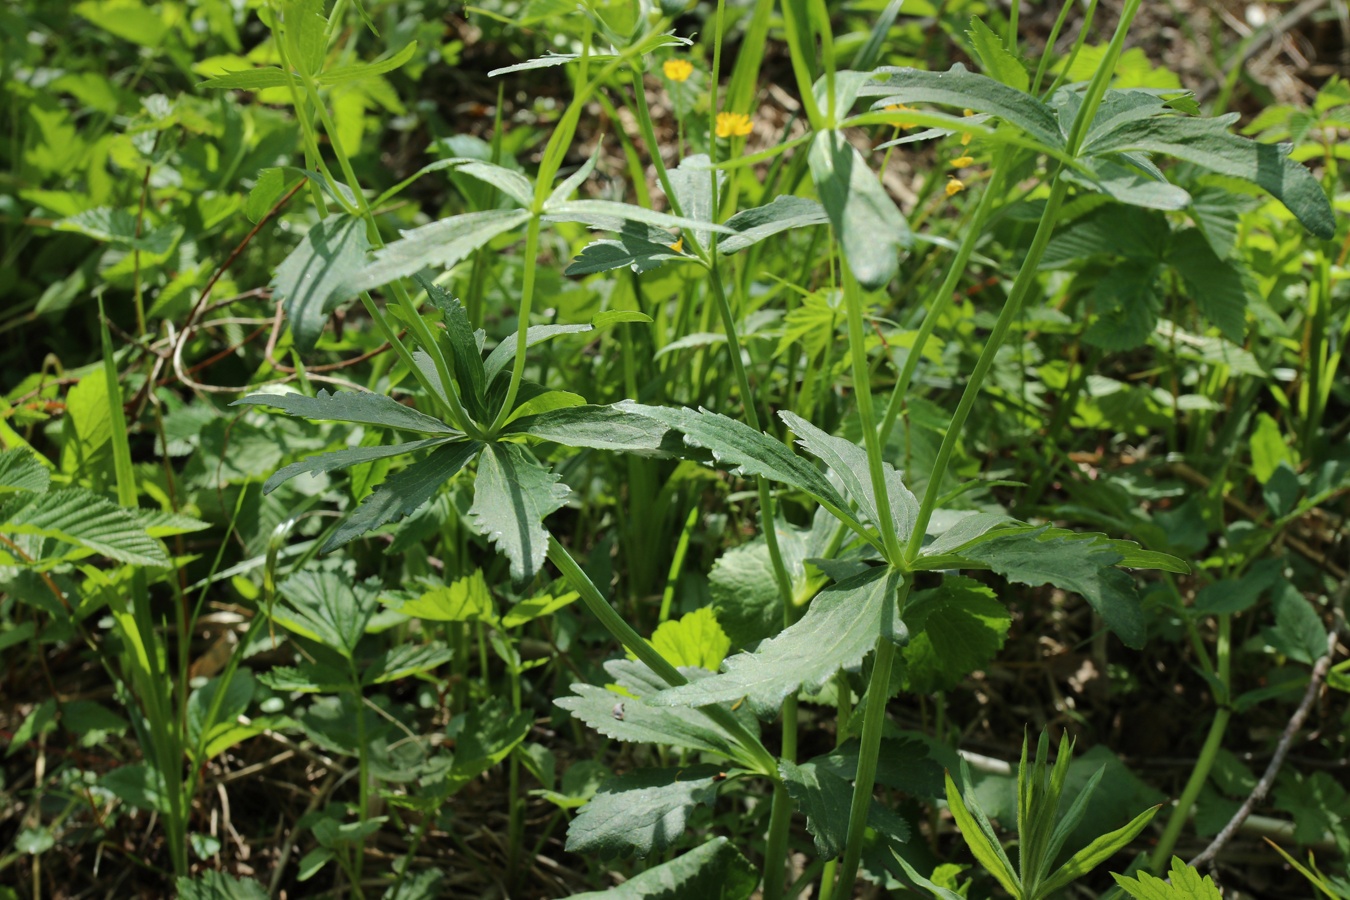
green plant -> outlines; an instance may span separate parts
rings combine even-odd
[[[976,859],[1013,898],[1049,898],[1105,861],[1135,838],[1151,820],[1158,808],[1146,810],[1120,829],[1095,837],[1057,866],[1062,848],[1080,823],[1104,770],[1099,768],[1062,816],[1060,809],[1073,746],[1067,735],[1062,738],[1053,768],[1048,760],[1048,735],[1040,735],[1035,758],[1028,767],[1028,744],[1025,738],[1017,778],[1017,822],[1018,866],[1013,867],[988,819],[973,798],[964,800],[949,772],[946,776],[946,798],[964,841]],[[933,884],[900,859],[907,875],[938,897],[949,899],[958,895]]]
[[[36,338],[8,347],[0,422],[1,543],[0,646],[21,699],[9,751],[36,775],[1,779],[0,869],[27,868],[35,895],[85,848],[142,847],[152,894],[172,867],[183,894],[334,890],[404,899],[468,887],[555,896],[627,878],[614,892],[852,896],[857,878],[963,896],[945,856],[940,771],[972,737],[995,746],[1032,718],[1105,749],[1143,739],[1113,731],[1151,691],[1161,726],[1197,763],[1131,778],[1133,810],[1179,794],[1152,859],[1157,872],[1191,833],[1208,834],[1254,783],[1237,753],[1262,751],[1297,690],[1330,669],[1344,490],[1344,246],[1335,247],[1345,85],[1328,81],[1311,110],[1273,108],[1246,130],[1289,147],[1234,136],[1230,78],[1209,112],[1126,40],[1138,3],[1096,44],[1093,5],[1064,4],[1054,20],[968,0],[869,15],[816,0],[781,5],[486,3],[455,17],[425,0],[22,3],[0,12],[6,173],[0,181],[0,332]],[[1066,742],[1052,766],[1046,737],[1017,773],[1018,866],[1003,851],[968,777],[946,779],[947,804],[980,865],[971,885],[1037,898],[1080,878],[1140,834],[1149,813],[1078,852],[1066,835],[1124,795],[1075,789]],[[1299,842],[1346,839],[1338,786],[1325,773],[1295,768],[1263,780]],[[289,783],[254,795],[286,827],[275,853],[254,855],[256,883],[194,868],[232,865],[231,792]],[[73,661],[114,675],[113,707],[90,701]],[[164,843],[119,841],[152,809]],[[1320,727],[1311,754],[1343,755],[1341,728]],[[1053,704],[1019,674],[1043,666]],[[500,80],[479,97],[475,66]],[[1165,890],[1144,873],[1121,888]]]

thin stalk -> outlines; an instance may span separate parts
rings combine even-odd
[[[692,533],[698,519],[699,506],[695,503],[690,510],[683,527],[668,572],[659,613],[658,623],[664,623],[669,618],[678,577],[683,567]]]
[[[890,637],[880,635],[877,642],[865,708],[844,859],[840,867],[834,894],[842,898],[850,896],[855,883],[863,846],[863,840],[874,787],[886,707],[889,697],[890,680],[896,649]],[[903,609],[910,588],[908,578],[900,587],[895,602]]]
[[[867,359],[863,318],[861,288],[847,263],[840,267],[847,318],[855,400],[863,433],[874,500],[880,521],[876,524],[886,551],[887,561],[898,566],[903,560],[890,505],[889,493],[884,472],[882,449],[875,423],[870,384],[870,371]]]
[[[1010,152],[1004,149],[995,161],[989,182],[970,220],[967,224],[960,244],[943,281],[929,305],[886,408],[880,428],[880,438],[883,445],[888,441],[900,412],[905,408],[909,389],[924,349],[938,322],[950,307],[958,284],[965,271],[994,203],[995,196],[1001,193],[1002,177]]]
[[[941,485],[955,447],[977,396],[998,352],[1035,281],[1037,267],[1055,227],[1059,209],[1067,192],[1067,182],[1056,177],[1034,237],[1006,302],[964,389],[938,452],[905,553],[905,559],[910,562],[917,556],[941,491]]]
[[[581,113],[590,97],[613,73],[646,50],[647,41],[641,41],[627,48],[612,60],[592,79],[584,82],[573,98],[546,145],[537,174],[534,200],[528,225],[521,294],[518,312],[518,329],[516,353],[504,402],[488,431],[494,433],[502,427],[513,408],[523,377],[526,360],[528,324],[533,303],[540,221],[552,185],[576,130]],[[654,27],[651,34],[659,34],[670,22],[664,16]]]
[[[394,280],[389,287],[415,338],[431,359],[444,388],[443,392],[433,392],[433,399],[442,399],[453,423],[474,438],[483,436],[463,406],[441,344],[428,326],[400,280]],[[368,236],[373,246],[378,248],[384,246],[375,217],[350,161],[337,136],[337,128],[319,94],[317,86],[309,77],[303,77],[305,88],[329,137],[329,142],[345,178],[355,197],[359,213],[366,222]],[[421,371],[413,365],[413,374]]]
[[[1219,630],[1216,648],[1216,677],[1221,686],[1222,696],[1216,698],[1219,704],[1205,741],[1176,806],[1172,810],[1160,839],[1149,859],[1150,868],[1155,872],[1164,871],[1167,867],[1174,848],[1189,818],[1189,814],[1206,782],[1222,745],[1233,711],[1230,704],[1231,690],[1231,615],[1221,615],[1218,619]]]
[[[188,872],[187,842],[187,813],[184,793],[182,716],[174,707],[171,683],[168,672],[161,670],[161,648],[151,611],[147,575],[142,567],[134,567],[130,583],[131,614],[121,611],[114,612],[114,620],[123,632],[128,667],[149,728],[154,767],[165,780],[167,808],[165,819],[170,854],[177,876]],[[100,335],[111,428],[118,503],[133,510],[139,506],[135,475],[132,465],[126,423],[109,330],[100,297],[99,306]],[[181,604],[175,604],[181,616]]]

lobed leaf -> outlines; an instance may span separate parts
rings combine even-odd
[[[933,72],[907,68],[880,67],[876,72],[888,76],[886,81],[867,84],[861,92],[862,96],[884,97],[883,103],[926,102],[966,109],[995,116],[1020,129],[1039,142],[1053,148],[1064,148],[1064,140],[1056,114],[1043,103],[1030,95],[986,76],[969,72],[964,66],[957,64],[946,72]]]
[[[328,316],[338,304],[354,295],[346,287],[363,266],[370,246],[365,221],[354,216],[334,215],[312,226],[298,245],[277,268],[272,284],[273,296],[282,301],[297,347],[304,352],[313,348],[327,321]]]
[[[350,295],[372,290],[402,277],[410,276],[428,267],[451,268],[496,237],[525,223],[530,217],[529,211],[517,209],[495,209],[466,213],[403,232],[401,239],[376,252],[373,260],[355,272],[345,287]]]
[[[698,765],[681,768],[641,770],[607,779],[569,825],[565,847],[569,852],[587,854],[603,859],[632,855],[642,857],[665,850],[683,837],[689,814],[696,805],[713,803],[719,770],[715,766]]]
[[[497,346],[484,362],[485,377],[490,385],[514,358],[517,351],[517,332],[513,332]],[[594,326],[587,324],[566,324],[564,325],[545,325],[529,327],[526,333],[526,348],[561,335],[580,333],[591,331]]]
[[[798,443],[826,463],[843,483],[847,494],[875,527],[880,528],[880,515],[870,474],[867,454],[864,448],[847,440],[827,434],[792,412],[785,410],[778,415],[798,437]],[[901,544],[908,540],[916,522],[919,505],[917,498],[904,484],[901,475],[888,463],[882,463],[893,526]]]
[[[416,462],[386,479],[340,524],[321,549],[327,552],[350,541],[371,530],[413,512],[433,497],[442,485],[452,477],[479,452],[483,445],[475,440],[442,445],[423,460]]]
[[[542,524],[544,517],[562,507],[570,491],[550,470],[538,463],[528,451],[516,444],[493,443],[481,457],[475,484],[475,497],[469,513],[479,531],[487,536],[509,560],[512,577],[518,582],[533,576],[542,565],[546,554],[548,533]]]
[[[865,529],[847,509],[847,504],[821,472],[794,454],[786,446],[741,422],[703,409],[699,410],[644,406],[630,401],[622,401],[615,408],[648,418],[684,434],[686,445],[709,450],[718,465],[751,476],[761,476],[801,490],[818,500],[837,517],[856,531],[865,534]]]
[[[1231,134],[1227,129],[1236,119],[1236,114],[1212,118],[1185,118],[1169,117],[1127,122],[1099,136],[1083,148],[1083,153],[1096,155],[1125,151],[1163,154],[1193,163],[1214,172],[1239,178],[1256,184],[1280,201],[1315,236],[1326,239],[1334,237],[1336,224],[1331,205],[1321,185],[1308,169],[1288,156],[1290,145],[1264,144]]]
[[[374,447],[359,447],[319,454],[288,465],[274,473],[264,484],[263,492],[267,494],[287,481],[306,473],[317,475],[380,459],[410,454],[446,443],[450,438],[434,438]]]
[[[321,388],[314,397],[293,393],[278,394],[270,393],[252,394],[233,402],[231,406],[269,406],[277,408],[290,415],[318,421],[334,421],[390,428],[421,433],[462,437],[462,433],[441,421],[402,404],[387,395],[370,392],[328,391]]]
[[[813,760],[799,765],[786,760],[780,760],[778,766],[785,786],[797,809],[807,819],[807,830],[812,835],[817,853],[823,859],[833,859],[841,855],[845,847],[852,803],[853,785]],[[868,825],[895,843],[905,843],[909,836],[909,827],[906,822],[873,799],[868,810]]]
[[[565,446],[637,453],[643,455],[676,455],[680,448],[678,438],[667,429],[647,417],[635,414],[618,406],[583,405],[559,408],[520,418],[508,424],[508,433],[523,434]]]
[[[574,894],[572,900],[683,900],[688,897],[703,900],[749,900],[759,883],[759,871],[724,837],[717,837],[707,843],[675,859],[649,869],[609,890]]]
[[[572,695],[556,699],[554,703],[599,733],[614,740],[635,743],[648,743],[717,754],[728,759],[735,758],[737,742],[719,725],[696,709],[654,706],[646,700],[665,684],[653,686],[650,682],[653,676],[643,663],[635,660],[616,660],[605,663],[605,671],[619,683],[619,690],[580,683],[571,685]],[[683,672],[691,681],[712,677],[705,671],[688,669]]]
[[[800,690],[819,691],[839,670],[858,671],[880,637],[903,645],[908,635],[897,614],[895,598],[903,576],[889,568],[875,568],[827,588],[817,596],[803,617],[776,636],[763,642],[754,653],[742,653],[727,659],[725,673],[662,691],[651,700],[657,705],[702,706],[747,698],[750,708],[762,719],[776,714],[784,699]]]
[[[779,195],[766,205],[738,212],[726,221],[725,225],[736,233],[719,241],[718,250],[725,255],[738,252],[783,231],[796,228],[827,224],[830,220],[824,208],[817,201],[790,195]]]

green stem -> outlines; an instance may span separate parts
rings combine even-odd
[[[995,358],[1035,281],[1037,268],[1055,227],[1060,206],[1067,192],[1067,182],[1057,177],[1054,181],[1034,237],[1006,302],[963,391],[936,457],[912,533],[905,551],[905,560],[911,563],[917,556],[941,491],[941,485],[952,455],[977,396]]]
[[[453,423],[471,436],[481,438],[482,434],[464,408],[441,345],[425,321],[400,280],[394,280],[389,287],[415,338],[432,360],[444,388],[443,392],[432,391],[433,400],[441,399]],[[384,246],[375,217],[350,161],[338,138],[337,128],[319,94],[317,85],[311,78],[303,77],[304,86],[326,132],[335,157],[354,196],[359,214],[366,221],[368,236],[373,246],[379,248]],[[420,373],[420,369],[413,364],[411,371],[416,378]]]
[[[964,273],[997,195],[1001,194],[1002,174],[1010,152],[1004,149],[995,161],[989,182],[970,220],[966,225],[963,236],[946,276],[929,305],[886,408],[880,428],[880,438],[883,445],[888,441],[900,411],[905,407],[909,389],[925,347],[937,324],[951,306],[957,286]]]
[[[847,318],[855,400],[862,429],[875,505],[879,521],[875,523],[882,540],[888,562],[898,567],[903,561],[899,540],[892,514],[880,440],[875,424],[864,330],[861,288],[846,262],[840,267]]]
[[[844,859],[840,867],[834,895],[841,897],[851,896],[861,858],[867,819],[872,799],[882,733],[890,690],[890,680],[896,648],[889,636],[882,635],[878,638],[868,690],[858,757],[858,764],[852,800]],[[902,610],[909,591],[909,581],[905,580],[894,600]]]
[[[527,226],[520,302],[518,311],[516,355],[508,388],[504,401],[491,427],[494,432],[503,425],[513,408],[522,381],[526,357],[529,324],[538,262],[537,258],[541,226],[541,216],[535,213],[529,220]]]
[[[668,572],[659,613],[658,622],[663,623],[669,618],[678,577],[683,568],[691,536],[698,519],[699,507],[696,502],[691,508],[683,527]]]
[[[778,900],[784,896],[786,864],[791,818],[794,806],[784,781],[774,781],[769,824],[765,847],[765,861],[763,873],[762,900]]]
[[[1172,852],[1188,820],[1192,809],[1209,776],[1224,738],[1233,711],[1230,705],[1231,691],[1231,615],[1221,615],[1218,620],[1219,628],[1216,650],[1216,677],[1221,687],[1222,695],[1215,698],[1219,704],[1202,749],[1176,805],[1171,812],[1163,833],[1150,858],[1150,868],[1155,872],[1166,871]]]
[[[527,334],[532,307],[541,217],[554,180],[573,138],[584,106],[596,89],[617,70],[647,50],[648,41],[640,41],[629,47],[609,62],[594,78],[584,82],[573,98],[546,145],[536,177],[535,195],[531,210],[532,215],[528,224],[521,295],[518,313],[517,347],[505,401],[489,429],[493,434],[501,428],[510,414],[520,387],[526,362]],[[657,34],[668,25],[669,19],[663,17],[654,27],[650,34]]]

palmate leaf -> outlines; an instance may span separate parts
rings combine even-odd
[[[709,588],[718,621],[736,646],[748,645],[777,633],[783,625],[782,599],[776,586],[773,566],[763,535],[754,540],[726,551],[716,562],[709,574]],[[806,559],[823,556],[827,552],[836,523],[826,510],[819,509],[809,530],[798,528],[780,518],[776,523],[776,534],[782,561],[788,575],[794,601],[803,604],[823,584],[806,569]]]
[[[913,240],[908,226],[895,203],[887,194],[860,154],[837,129],[818,132],[810,146],[808,158],[813,180],[844,257],[857,280],[867,290],[878,290],[886,285],[897,273],[900,250]]]
[[[528,207],[533,203],[534,185],[526,176],[517,171],[483,160],[465,157],[437,161],[438,167],[448,168],[493,186],[522,205]]]
[[[1250,295],[1237,260],[1225,261],[1216,254],[1200,229],[1188,228],[1174,235],[1167,259],[1168,264],[1182,277],[1188,293],[1195,301],[1203,315],[1231,342],[1241,345],[1245,338],[1245,318]]]
[[[513,712],[502,698],[493,698],[471,710],[456,736],[455,754],[448,780],[449,789],[453,792],[504,760],[529,734],[532,718],[528,711]]]
[[[305,473],[316,475],[339,470],[380,459],[410,454],[446,443],[450,438],[434,438],[391,445],[352,448],[315,455],[284,467],[272,475],[263,486],[264,493],[268,493],[287,481]]]
[[[368,392],[354,392],[342,391],[331,393],[321,388],[314,398],[296,393],[277,394],[267,393],[252,394],[235,401],[231,406],[270,406],[281,410],[287,414],[317,421],[334,421],[383,427],[426,434],[461,437],[462,433],[441,421],[402,404],[387,395]]]
[[[680,161],[678,166],[668,171],[669,183],[684,217],[701,222],[712,222],[714,217],[712,184],[715,178],[719,187],[726,182],[727,172],[713,169],[709,157],[705,154],[694,154]],[[708,246],[711,234],[706,227],[689,229],[701,246]]]
[[[883,738],[876,771],[876,783],[919,797],[937,799],[944,796],[943,769],[930,757],[927,745],[915,738]],[[853,781],[856,776],[859,752],[859,742],[855,737],[826,754],[812,758],[812,762],[846,781]]]
[[[852,802],[853,788],[851,784],[814,760],[799,765],[785,760],[779,760],[779,771],[796,808],[807,818],[807,829],[813,837],[818,856],[831,860],[842,854],[845,845]],[[895,843],[904,843],[909,837],[909,824],[872,799],[868,812],[868,825]]]
[[[148,566],[167,566],[171,560],[162,545],[146,533],[144,525],[133,512],[87,490],[72,488],[49,493],[17,497],[0,510],[0,533],[47,538],[73,545],[74,549],[53,557],[45,556],[38,561],[38,565],[49,565],[95,553],[120,562]]]
[[[866,450],[850,441],[827,434],[792,412],[784,410],[778,415],[798,437],[800,445],[829,465],[845,486],[845,491],[874,526],[880,528],[880,516],[869,470]],[[917,498],[904,484],[901,476],[889,463],[882,463],[893,526],[901,543],[909,539],[916,521],[919,505]]]
[[[624,742],[657,744],[689,750],[714,753],[729,759],[734,758],[736,742],[726,731],[698,710],[679,707],[655,707],[645,700],[664,686],[641,662],[634,660],[615,660],[605,663],[605,670],[623,689],[623,693],[598,686],[578,683],[571,685],[573,695],[557,699],[553,702],[602,735]],[[706,672],[688,668],[682,672],[692,680],[713,677]]]
[[[327,552],[373,529],[413,512],[433,497],[439,488],[478,454],[483,445],[475,440],[442,445],[426,458],[411,465],[386,479],[339,526],[325,543],[321,552]]]
[[[1138,207],[1161,210],[1182,210],[1193,200],[1186,190],[1150,173],[1142,173],[1114,158],[1100,157],[1081,162],[1086,172],[1064,169],[1064,176],[1073,183],[1107,195],[1120,202]]]
[[[674,249],[674,241],[667,232],[640,225],[641,233],[635,228],[625,227],[617,240],[600,240],[587,245],[567,267],[564,274],[570,276],[576,276],[627,268],[639,274],[656,268],[668,261],[675,260],[696,261],[696,259]]]
[[[546,553],[548,533],[542,524],[544,517],[562,507],[570,490],[550,470],[539,464],[527,450],[515,444],[493,443],[481,457],[475,484],[475,496],[469,514],[478,528],[509,558],[512,578],[520,582],[534,575],[542,565]]]
[[[1095,138],[1083,148],[1083,153],[1095,155],[1126,151],[1162,154],[1190,162],[1214,172],[1239,178],[1256,184],[1282,202],[1312,234],[1325,239],[1334,237],[1335,218],[1329,201],[1320,184],[1307,168],[1288,157],[1289,145],[1263,144],[1231,134],[1228,129],[1236,119],[1236,114],[1213,118],[1185,118],[1169,117],[1127,122]]]
[[[667,849],[683,836],[690,812],[697,805],[711,804],[715,799],[719,771],[716,766],[700,765],[681,768],[640,770],[608,779],[568,826],[566,849],[570,852],[592,855],[601,859],[632,855],[642,857]]]
[[[897,617],[895,598],[903,577],[895,570],[878,567],[829,587],[815,598],[804,617],[772,639],[764,641],[754,653],[742,653],[727,659],[725,673],[662,691],[650,701],[657,705],[698,706],[736,701],[744,697],[755,714],[764,719],[776,714],[785,698],[801,689],[817,692],[840,670],[857,671],[881,635],[902,646],[908,636],[903,622]]]
[[[634,222],[669,229],[676,228],[709,231],[730,234],[732,230],[726,226],[687,217],[660,212],[643,207],[613,201],[582,199],[548,203],[544,209],[550,222],[573,222],[601,227],[613,227],[613,223]]]
[[[686,900],[693,897],[702,900],[749,900],[759,882],[759,871],[724,837],[717,838],[671,861],[649,869],[611,889],[572,895],[574,900]]]
[[[809,494],[855,531],[865,534],[865,529],[849,511],[847,503],[820,471],[793,453],[785,445],[737,420],[703,409],[699,410],[644,406],[630,401],[622,401],[615,408],[648,418],[684,434],[687,446],[709,450],[718,466],[743,472],[746,476],[760,476],[789,485]]]
[[[451,649],[434,641],[428,645],[402,644],[382,652],[372,659],[362,678],[362,683],[366,685],[382,684],[430,671],[448,662],[453,656]]]
[[[495,617],[495,608],[492,597],[481,571],[477,570],[472,574],[458,579],[448,584],[432,588],[413,599],[400,602],[393,608],[401,614],[430,621],[445,622],[492,621]]]
[[[717,672],[730,649],[730,640],[719,624],[713,610],[709,607],[701,607],[677,619],[671,619],[661,623],[651,636],[650,642],[662,657],[677,667],[695,667],[712,672]]]
[[[312,226],[298,245],[277,268],[272,284],[274,297],[281,299],[297,346],[302,352],[313,348],[330,314],[339,303],[352,297],[345,287],[364,264],[369,245],[365,221],[353,216],[335,215]]]
[[[0,497],[13,493],[45,493],[50,483],[50,473],[39,461],[37,456],[33,452],[20,448],[0,451]]]

